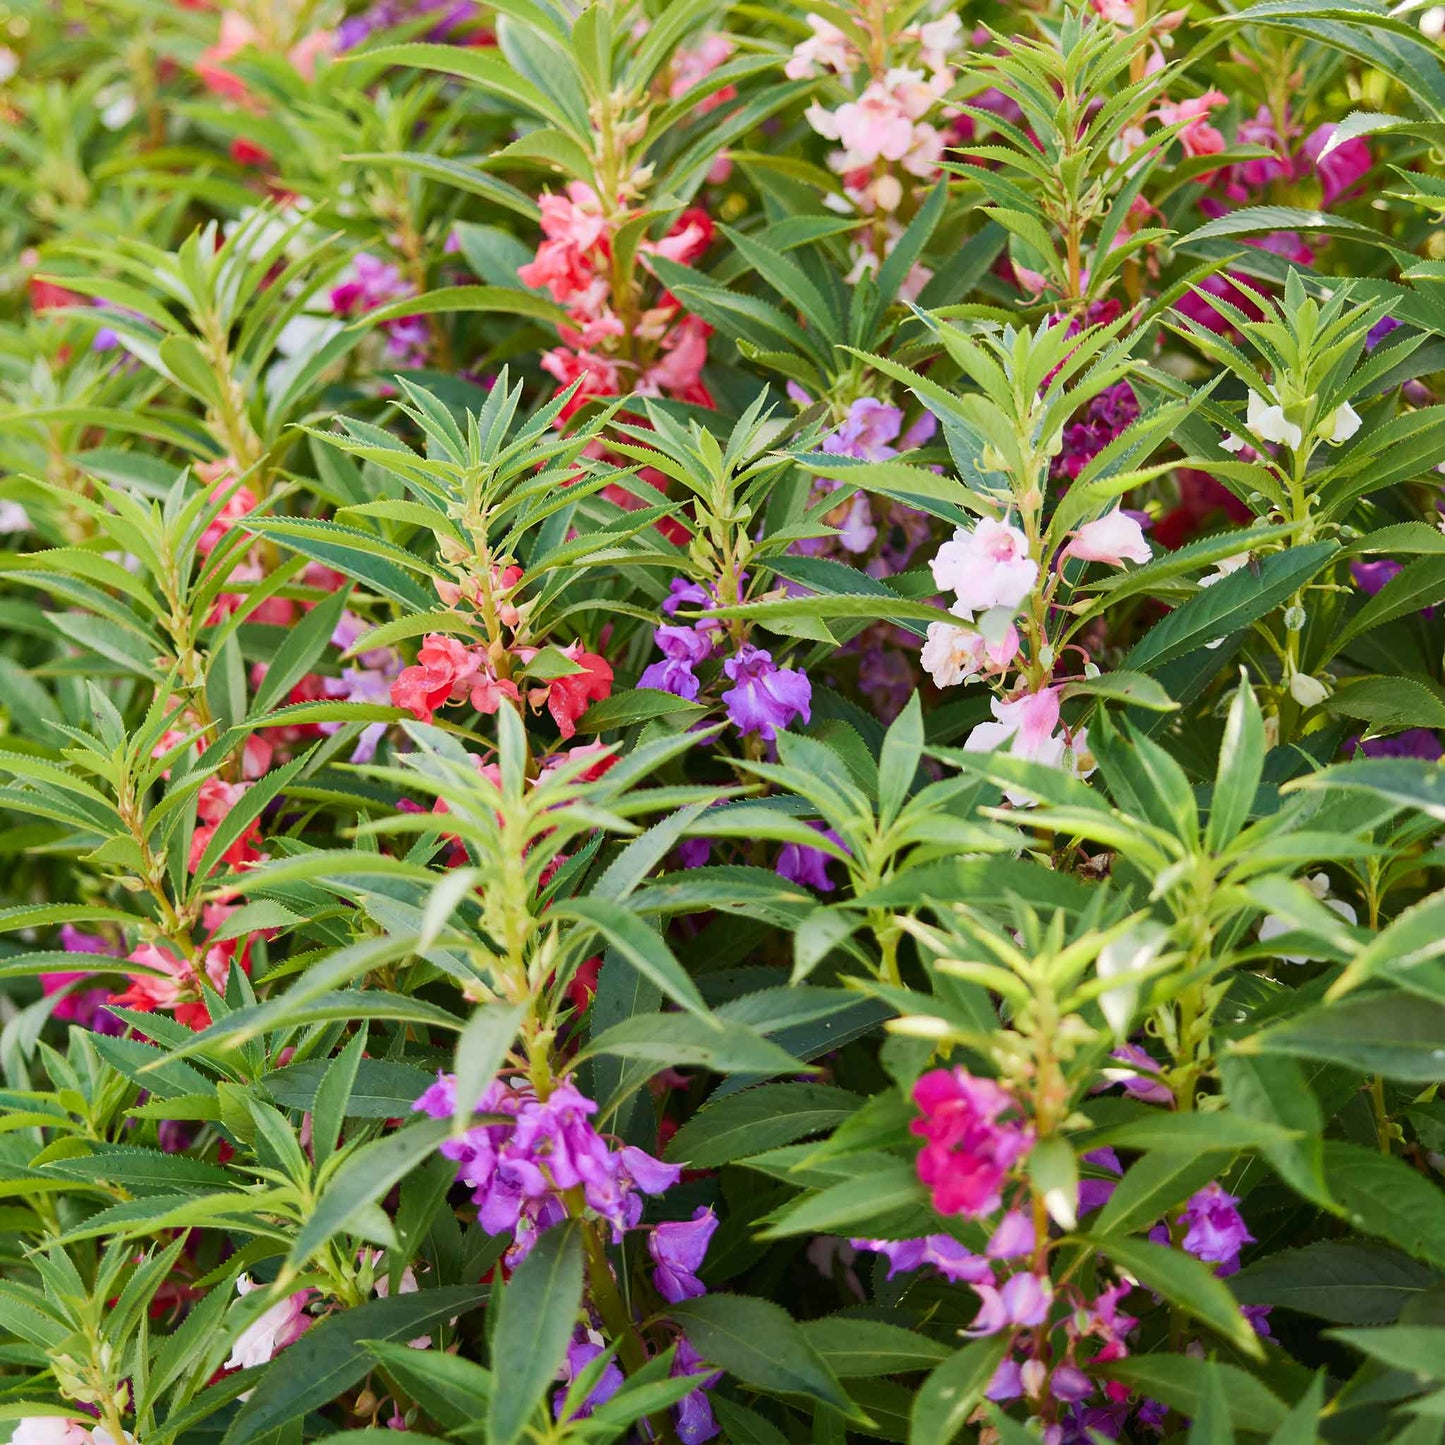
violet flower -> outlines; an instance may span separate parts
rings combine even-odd
[[[824,892],[832,891],[835,885],[827,870],[830,863],[837,860],[825,850],[791,842],[783,845],[774,870],[778,875],[792,882]],[[808,825],[826,838],[841,847],[844,843],[836,832],[815,821]]]
[[[1187,1231],[1181,1243],[1185,1251],[1201,1260],[1228,1266],[1236,1264],[1243,1245],[1254,1241],[1237,1207],[1238,1199],[1225,1191],[1217,1181],[1213,1181],[1192,1196],[1179,1218]]]
[[[710,1207],[700,1207],[690,1220],[659,1223],[648,1237],[648,1248],[655,1265],[653,1281],[660,1295],[671,1304],[703,1295],[707,1290],[698,1276],[711,1238],[718,1225],[717,1216]]]
[[[769,652],[745,642],[734,657],[723,662],[724,672],[736,685],[721,694],[721,700],[727,708],[729,718],[744,734],[758,733],[764,741],[773,741],[779,728],[785,729],[798,716],[805,724],[810,721],[811,683],[801,670],[777,668]]]
[[[545,1101],[539,1100],[528,1082],[494,1079],[476,1106],[478,1112],[505,1116],[501,1123],[478,1125],[440,1145],[441,1154],[457,1163],[457,1179],[472,1188],[480,1225],[488,1234],[514,1234],[514,1243],[506,1258],[511,1267],[527,1254],[538,1236],[566,1216],[562,1195],[580,1187],[588,1207],[611,1225],[615,1241],[641,1220],[641,1194],[660,1194],[677,1181],[681,1169],[664,1163],[629,1145],[614,1150],[589,1122],[599,1106],[579,1092],[568,1079],[559,1083]],[[455,1078],[441,1073],[412,1108],[436,1118],[450,1118],[456,1109]]]
[[[567,1349],[563,1367],[562,1386],[555,1394],[553,1404],[555,1419],[562,1420],[570,1385],[605,1349],[600,1337],[579,1327]],[[585,1419],[614,1396],[626,1381],[614,1357],[607,1364],[598,1380],[582,1402],[566,1417],[571,1420]]]
[[[911,1272],[927,1266],[935,1269],[951,1282],[992,1283],[992,1270],[987,1260],[973,1253],[947,1234],[932,1234],[924,1237],[894,1241],[878,1239],[855,1238],[849,1241],[854,1248],[869,1250],[883,1255],[889,1262],[888,1278],[892,1279],[897,1273]]]

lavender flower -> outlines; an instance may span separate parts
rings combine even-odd
[[[724,672],[736,685],[720,695],[727,708],[729,719],[745,734],[756,732],[766,741],[773,741],[779,728],[786,729],[795,717],[801,717],[804,723],[810,722],[811,686],[804,672],[793,669],[780,669],[774,664],[770,653],[751,644],[743,644],[736,656],[724,662]]]
[[[718,1225],[718,1218],[710,1207],[698,1208],[691,1220],[660,1223],[654,1228],[648,1240],[648,1248],[656,1266],[653,1276],[654,1285],[665,1300],[674,1303],[703,1295],[707,1291],[698,1276],[711,1238]]]
[[[1363,740],[1357,735],[1346,740],[1343,751],[1349,757],[1358,751],[1367,757],[1415,758],[1427,761],[1438,761],[1445,753],[1437,734],[1426,728],[1412,728],[1384,737],[1376,737]]]

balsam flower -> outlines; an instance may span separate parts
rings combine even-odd
[[[958,1068],[932,1070],[916,1082],[912,1096],[922,1115],[910,1123],[910,1131],[926,1141],[916,1161],[920,1179],[930,1190],[934,1209],[941,1214],[977,1218],[991,1214],[1001,1206],[1003,1182],[1033,1146],[1033,1130],[1021,1120],[1015,1099],[997,1083]]]
[[[316,1292],[303,1288],[271,1306],[247,1327],[237,1339],[223,1368],[228,1369],[252,1368],[269,1362],[277,1352],[301,1337],[313,1322],[304,1310]],[[262,1286],[243,1273],[236,1281],[236,1292],[243,1297]]]
[[[735,685],[721,694],[721,700],[727,708],[729,718],[744,734],[758,733],[764,741],[773,741],[779,729],[785,729],[799,716],[805,724],[810,721],[811,685],[803,671],[776,667],[770,653],[745,642],[734,657],[723,662],[724,672]]]
[[[985,518],[970,528],[959,527],[950,541],[944,543],[930,566],[938,587],[955,592],[958,603],[952,610],[970,622],[976,613],[1001,608],[1014,613],[1032,592],[1039,578],[1039,565],[1029,554],[1028,538],[1014,525]]]

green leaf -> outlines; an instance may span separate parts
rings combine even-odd
[[[784,1309],[772,1302],[743,1295],[714,1294],[668,1306],[668,1315],[684,1327],[689,1341],[704,1360],[736,1376],[743,1383],[770,1394],[808,1398],[833,1407],[858,1424],[867,1421],[805,1335]]]
[[[402,1341],[436,1329],[484,1300],[487,1289],[470,1286],[450,1286],[370,1300],[321,1320],[256,1373],[260,1381],[239,1410],[225,1436],[224,1445],[247,1445],[333,1400],[365,1377],[373,1359],[365,1341]]]
[[[1130,1165],[1097,1218],[1095,1226],[1098,1233],[1113,1235],[1136,1232],[1152,1226],[1178,1205],[1218,1176],[1231,1157],[1228,1153],[1203,1152],[1192,1154],[1170,1150],[1146,1154]]]
[[[287,635],[271,660],[252,701],[251,716],[260,716],[287,698],[295,684],[313,669],[327,647],[350,597],[350,589],[342,587],[316,604]]]
[[[1156,624],[1123,658],[1124,669],[1148,672],[1244,628],[1268,614],[1315,575],[1339,549],[1335,542],[1323,541],[1281,551],[1263,559],[1256,574],[1251,566],[1241,567],[1207,589],[1203,589]]]
[[[1367,721],[1375,731],[1390,732],[1416,727],[1437,728],[1445,727],[1445,703],[1437,693],[1420,681],[1402,676],[1381,676],[1352,680],[1343,684],[1325,700],[1324,706],[1330,712]]]
[[[1385,247],[1389,242],[1377,229],[1327,212],[1286,206],[1264,205],[1239,208],[1206,223],[1175,242],[1176,248],[1184,248],[1211,239],[1242,237],[1285,231],[1309,232],[1343,238]]]
[[[1445,1072],[1445,1003],[1398,990],[1349,998],[1312,1009],[1258,1033],[1236,1049],[1244,1054],[1274,1053],[1333,1062],[1385,1077],[1423,1085],[1438,1081]]]
[[[833,1128],[850,1116],[859,1106],[858,1096],[832,1086],[806,1083],[785,1083],[751,1088],[705,1105],[677,1131],[668,1144],[664,1157],[694,1169],[711,1168]]]
[[[854,1176],[801,1199],[778,1211],[758,1237],[769,1240],[803,1234],[861,1234],[867,1236],[876,1231],[861,1226],[881,1219],[898,1210],[914,1207],[927,1218],[928,1193],[920,1182],[913,1161],[886,1158],[871,1168],[860,1165]]]
[[[1262,776],[1266,746],[1263,718],[1256,699],[1245,675],[1241,672],[1240,682],[1232,699],[1221,741],[1206,833],[1206,846],[1215,853],[1223,850],[1236,836],[1250,816]]]
[[[1240,1117],[1229,1111],[1215,1111],[1191,1115],[1150,1111],[1137,1119],[1105,1129],[1088,1140],[1091,1148],[1106,1145],[1131,1149],[1181,1152],[1187,1154],[1207,1150],[1231,1153],[1289,1141],[1295,1137],[1294,1132],[1269,1121]]]
[[[433,1080],[432,1076],[410,1065],[384,1060],[361,1058],[345,1104],[350,1118],[386,1119],[407,1116],[414,1102]],[[262,1084],[274,1101],[283,1107],[304,1110],[315,1110],[322,1085],[330,1066],[328,1060],[308,1060],[290,1065],[264,1076]],[[154,1076],[146,1075],[147,1082]]]
[[[526,1011],[526,1005],[496,1001],[475,1010],[458,1039],[454,1060],[455,1088],[457,1104],[455,1124],[460,1128],[468,1125],[478,1102],[505,1062]]]
[[[486,1415],[488,1445],[517,1445],[560,1370],[582,1305],[583,1255],[579,1228],[570,1225],[545,1231],[510,1278],[498,1303],[492,1358],[493,1388]]]
[[[576,724],[580,732],[601,732],[628,727],[658,718],[694,718],[708,710],[705,706],[657,689],[635,688],[592,704]]]
[[[707,1068],[715,1072],[769,1075],[807,1072],[806,1066],[786,1051],[743,1024],[706,1021],[690,1015],[657,1013],[636,1015],[612,1027],[592,1041],[588,1051],[654,1063],[659,1069],[670,1066]]]
[[[1245,1371],[1234,1366],[1181,1354],[1169,1354],[1162,1351],[1112,1362],[1096,1368],[1102,1377],[1124,1382],[1144,1396],[1158,1400],[1187,1417],[1197,1416],[1212,1372],[1220,1372],[1224,1386],[1233,1428],[1254,1432],[1278,1429],[1287,1415],[1284,1403],[1265,1385]]]
[[[1224,1377],[1214,1362],[1210,1362],[1210,1367],[1206,1374],[1199,1406],[1191,1425],[1188,1437],[1188,1445],[1234,1445],[1234,1434],[1231,1423]]]
[[[1292,1131],[1297,1137],[1259,1145],[1260,1151],[1280,1176],[1302,1196],[1330,1210],[1334,1207],[1324,1174],[1321,1137],[1324,1126],[1323,1114],[1302,1069],[1291,1058],[1225,1054],[1219,1060],[1220,1075],[1231,1111],[1244,1118]]]
[[[975,1340],[954,1353],[931,1373],[920,1388],[913,1404],[908,1439],[909,1445],[947,1445],[955,1439],[980,1402],[1004,1355],[1007,1343],[1006,1337]]]
[[[1416,809],[1440,821],[1445,821],[1445,771],[1436,762],[1403,758],[1359,758],[1351,762],[1334,765],[1284,784],[1280,792],[1287,794],[1296,791],[1320,791],[1336,788],[1368,792],[1394,803],[1401,809]]]
[[[705,1024],[711,1023],[711,1016],[700,992],[662,937],[630,909],[610,899],[588,896],[555,903],[552,910],[553,917],[574,919],[601,935],[620,958],[656,985],[667,996]]]
[[[1158,712],[1175,711],[1179,706],[1156,680],[1141,673],[1117,670],[1091,678],[1074,679],[1064,684],[1061,693],[1062,701],[1077,696],[1090,696]]]
[[[864,1378],[926,1369],[949,1357],[949,1347],[921,1334],[878,1320],[835,1315],[804,1323],[801,1327],[804,1336],[839,1379]]]
[[[365,1346],[381,1366],[387,1377],[395,1383],[432,1418],[449,1430],[475,1425],[494,1389],[491,1371],[476,1363],[443,1351],[415,1349],[408,1344],[366,1340]]]
[[[1130,1237],[1098,1234],[1086,1236],[1084,1240],[1165,1300],[1212,1328],[1245,1354],[1260,1359],[1263,1353],[1252,1325],[1243,1316],[1225,1283],[1217,1278],[1209,1266],[1180,1251]]]
[[[353,1036],[341,1053],[331,1062],[321,1080],[316,1092],[312,1121],[313,1152],[317,1163],[322,1163],[334,1152],[348,1111],[351,1092],[367,1041],[367,1030],[364,1025]]]
[[[1338,1324],[1379,1325],[1394,1322],[1405,1308],[1438,1283],[1437,1272],[1401,1253],[1377,1245],[1347,1240],[1324,1240],[1277,1252],[1252,1263],[1229,1280],[1236,1298],[1246,1304],[1279,1306]]]
[[[404,317],[426,314],[463,312],[484,312],[516,315],[563,326],[570,325],[568,314],[562,307],[536,292],[505,286],[456,286],[438,288],[419,296],[408,297],[368,312],[356,325],[369,326]]]
[[[366,1206],[377,1201],[435,1150],[451,1131],[451,1120],[426,1119],[359,1146],[340,1165],[297,1234],[286,1261],[286,1271],[298,1272],[328,1240],[341,1231]]]
[[[1324,1146],[1324,1169],[1346,1219],[1360,1232],[1383,1239],[1415,1257],[1445,1271],[1445,1197],[1439,1187],[1400,1160],[1365,1147],[1328,1139]]]

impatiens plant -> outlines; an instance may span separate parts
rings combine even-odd
[[[181,0],[11,0],[0,27],[0,1075],[0,1437],[21,1445],[291,1445],[409,1433],[427,1445],[1098,1444],[1430,1445],[1445,1438],[1445,500],[1443,10],[1362,0],[958,6],[950,0]]]

